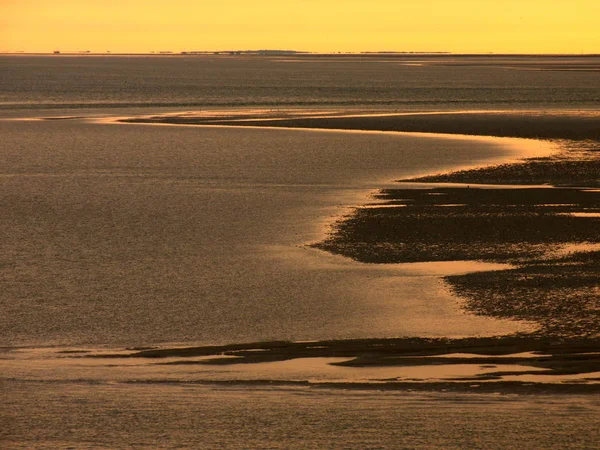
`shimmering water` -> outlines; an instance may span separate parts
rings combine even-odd
[[[10,448],[161,448],[246,449],[250,448],[291,449],[387,448],[402,449],[426,448],[431,449],[545,449],[554,448],[591,449],[600,437],[597,424],[598,401],[589,397],[554,398],[506,396],[398,393],[299,389],[274,390],[255,388],[208,388],[203,386],[155,385],[121,385],[99,386],[74,383],[67,391],[59,384],[43,386],[16,384],[6,403],[14,432],[3,442]],[[13,436],[26,436],[16,442]]]
[[[144,106],[153,107],[262,106],[272,107],[325,105],[341,107],[364,106],[410,109],[458,109],[593,108],[600,102],[600,89],[598,81],[600,58],[555,58],[423,57],[350,59],[346,58],[286,58],[165,56],[123,57],[95,56],[0,57],[0,109],[52,107],[57,108],[112,107]]]
[[[585,398],[556,403],[556,397],[498,402],[494,395],[467,401],[461,396],[297,391],[289,388],[219,388],[189,384],[180,367],[175,381],[163,365],[160,378],[144,385],[145,363],[93,365],[58,353],[62,349],[120,349],[126,346],[185,345],[283,339],[296,340],[407,336],[464,336],[501,334],[527,329],[527,325],[466,315],[437,277],[448,272],[448,266],[407,265],[387,266],[365,265],[323,253],[306,246],[322,238],[331,223],[357,205],[373,202],[370,193],[395,179],[552,151],[552,145],[515,140],[408,134],[114,124],[94,117],[212,107],[353,107],[394,110],[531,108],[584,109],[597,106],[600,94],[596,71],[559,71],[546,60],[436,60],[432,64],[406,66],[401,60],[301,60],[257,58],[113,57],[0,57],[0,116],[11,119],[0,120],[0,292],[3,384],[2,439],[11,448],[223,447],[316,448],[356,447],[506,448],[584,445],[593,441],[596,402]],[[84,117],[60,121],[12,120],[59,115]],[[228,379],[218,368],[209,372],[212,380]],[[543,408],[546,428],[538,426],[539,408]],[[575,425],[566,426],[565,414],[576,415]],[[475,263],[454,270],[478,270]],[[592,66],[597,60],[571,61]]]
[[[152,345],[162,342],[224,343],[249,340],[354,338],[414,335],[449,336],[502,333],[520,329],[518,325],[465,315],[434,276],[404,277],[402,269],[362,265],[306,247],[324,236],[327,225],[351,206],[369,201],[370,190],[390,184],[393,178],[440,170],[518,153],[518,140],[503,139],[426,137],[414,135],[248,129],[196,128],[110,124],[76,121],[6,121],[2,123],[4,141],[2,187],[2,266],[5,287],[0,295],[5,313],[2,318],[3,335],[9,345]]]

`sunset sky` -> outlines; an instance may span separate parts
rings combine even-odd
[[[160,0],[109,0],[97,1],[75,0],[0,0],[0,51],[50,52],[55,51],[132,52],[241,49],[290,49],[321,52],[339,51],[348,52],[391,50],[398,51],[446,51],[458,53],[600,53],[600,35],[598,21],[600,17],[600,0],[342,0]]]

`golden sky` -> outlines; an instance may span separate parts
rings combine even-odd
[[[121,52],[180,51],[238,49],[290,49],[321,52],[339,51],[350,52],[391,50],[396,51],[446,51],[460,53],[600,53],[600,0],[290,0],[0,0],[0,51],[50,52],[54,50],[68,51]]]

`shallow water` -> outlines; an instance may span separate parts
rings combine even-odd
[[[521,330],[523,325],[465,315],[432,274],[406,277],[406,271],[358,264],[305,247],[325,235],[328,224],[352,205],[368,202],[371,190],[391,184],[391,179],[515,156],[521,151],[518,140],[384,133],[355,133],[295,130],[172,127],[71,121],[2,121],[4,141],[2,185],[3,272],[6,286],[1,295],[3,308],[2,331],[8,345],[151,345],[162,342],[216,343],[281,339],[319,339],[415,335],[438,336],[486,335]]]
[[[597,424],[598,400],[592,397],[471,395],[400,393],[365,391],[316,390],[304,387],[283,389],[237,387],[210,388],[205,386],[162,384],[94,385],[74,382],[66,392],[61,384],[20,383],[15,385],[3,402],[8,407],[3,418],[13,426],[1,431],[6,448],[200,448],[213,449],[228,448],[317,449],[352,448],[506,449],[593,448],[599,437]]]
[[[309,107],[320,104],[328,108],[362,106],[381,108],[456,110],[462,109],[595,108],[600,100],[600,88],[598,82],[599,57],[543,58],[538,57],[494,58],[419,57],[383,58],[285,58],[169,56],[122,57],[116,56],[20,56],[0,56],[0,110],[40,108],[149,107],[155,110],[167,107],[205,107],[258,106],[276,108],[287,106]],[[567,70],[586,66],[588,71]],[[405,62],[422,64],[416,67]]]

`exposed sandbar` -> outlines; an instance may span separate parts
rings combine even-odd
[[[528,336],[451,339],[406,338],[392,339],[369,339],[307,342],[264,342],[218,346],[175,348],[161,348],[115,354],[100,353],[72,358],[125,358],[144,359],[149,364],[161,366],[195,366],[201,371],[217,365],[223,367],[250,364],[268,364],[272,369],[263,369],[265,376],[269,377],[269,370],[277,370],[277,364],[296,359],[335,358],[335,362],[328,362],[340,368],[339,376],[347,380],[338,382],[319,382],[318,373],[315,380],[297,380],[293,378],[244,378],[242,374],[223,381],[199,378],[197,382],[236,384],[302,384],[314,386],[371,389],[464,390],[473,391],[473,382],[486,391],[515,392],[595,392],[599,392],[600,355],[595,341],[584,339],[562,342]],[[393,378],[362,381],[358,372],[353,372],[350,368],[386,368],[399,369]],[[470,367],[469,375],[446,378],[443,374],[454,366]],[[427,375],[417,378],[396,377],[400,373],[414,367]],[[383,374],[394,374],[387,369]]]
[[[168,123],[172,124],[257,126],[306,128],[364,130],[440,133],[547,139],[600,140],[600,113],[590,111],[582,112],[572,112],[566,111],[546,113],[522,111],[500,112],[457,112],[391,113],[371,114],[359,111],[346,115],[330,113],[326,114],[314,113],[315,117],[307,117],[307,113],[299,113],[274,111],[268,112],[241,114],[226,116],[205,114],[165,115],[122,119],[123,122],[138,123]]]

